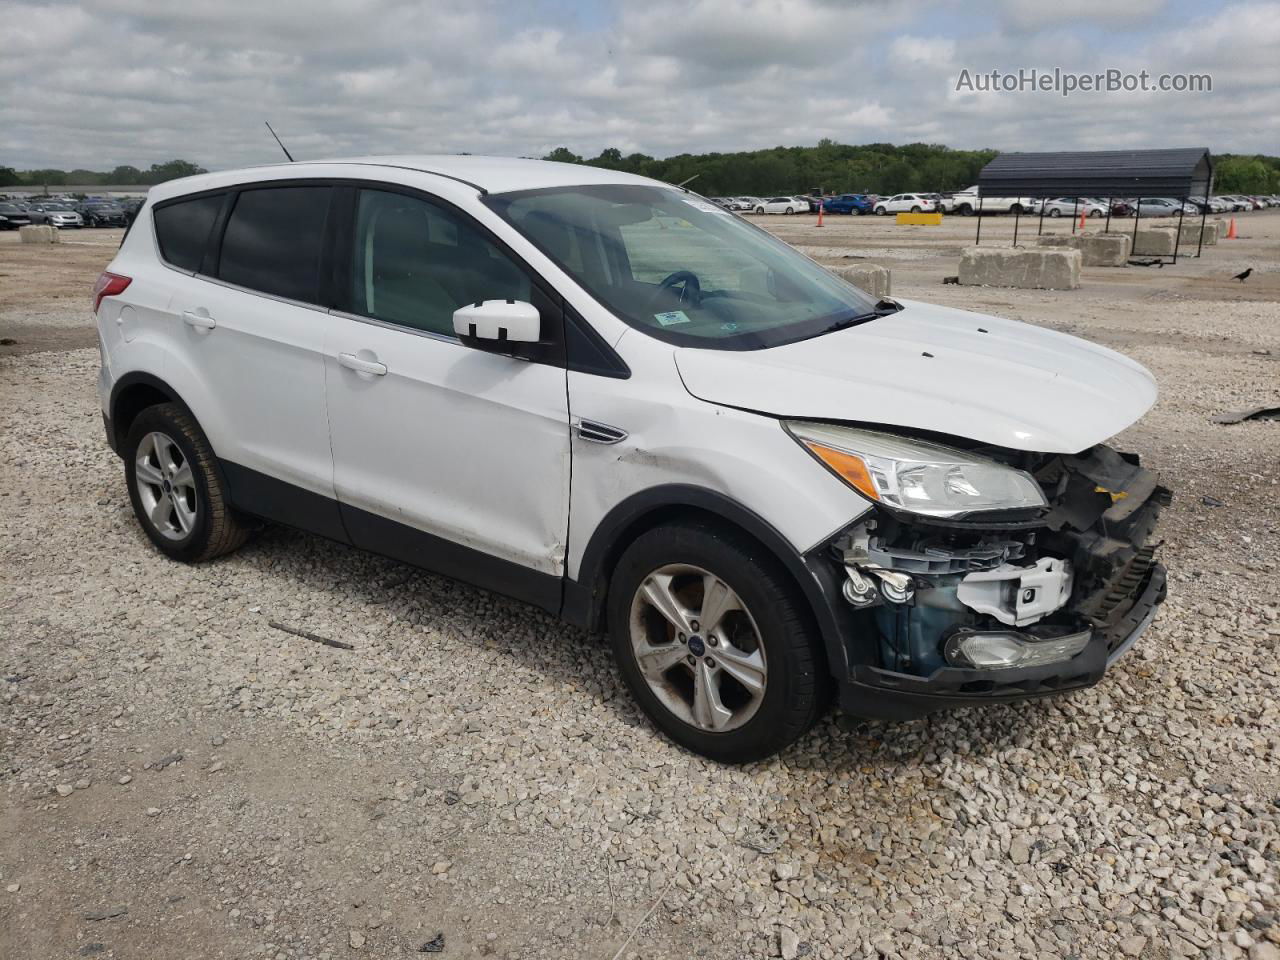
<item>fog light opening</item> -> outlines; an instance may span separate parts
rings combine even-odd
[[[1037,666],[1066,661],[1075,656],[1087,646],[1092,634],[1091,628],[1080,632],[1049,639],[1041,639],[1010,631],[959,631],[947,641],[944,652],[947,662],[953,665],[973,669],[1004,669]]]

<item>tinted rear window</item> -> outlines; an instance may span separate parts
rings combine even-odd
[[[169,263],[183,270],[196,271],[200,267],[212,227],[223,202],[224,195],[219,194],[200,197],[163,206],[154,210],[155,229],[162,257]]]
[[[219,277],[227,282],[277,296],[308,302],[317,302],[320,283],[320,260],[331,187],[303,186],[247,190],[239,195],[224,233],[219,262]]]

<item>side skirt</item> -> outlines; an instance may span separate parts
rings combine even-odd
[[[555,575],[539,572],[312,492],[223,459],[219,464],[229,487],[233,505],[242,512],[331,539],[533,605],[555,615],[560,614],[564,581]]]

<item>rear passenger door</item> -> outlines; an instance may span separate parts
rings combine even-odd
[[[217,415],[198,414],[231,488],[233,502],[243,509],[339,539],[344,539],[334,493],[324,386],[324,344],[332,319],[326,305],[326,232],[334,190],[330,185],[289,182],[242,187],[227,193],[213,228],[214,242],[201,258],[196,274],[180,281],[169,308],[184,344],[177,361],[191,364],[190,376],[204,383],[209,395],[203,406]],[[164,207],[156,211],[158,238],[163,236]]]
[[[347,530],[355,544],[550,608],[558,608],[567,531],[570,447],[562,311],[558,301],[490,234],[464,212],[421,194],[380,187],[350,188],[335,275],[343,323],[326,352],[328,408],[336,490]],[[539,310],[547,353],[543,361],[517,359],[464,346],[453,334],[453,311],[462,306],[491,298],[530,302]]]

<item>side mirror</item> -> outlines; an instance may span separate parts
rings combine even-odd
[[[454,331],[466,345],[493,352],[515,352],[507,349],[507,345],[535,344],[541,340],[540,313],[531,303],[512,300],[487,300],[463,306],[453,313]]]

